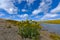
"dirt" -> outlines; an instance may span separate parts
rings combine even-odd
[[[46,31],[41,31],[40,37],[41,35],[41,40],[52,40],[49,35],[50,35],[50,33]]]
[[[21,40],[21,38],[18,34],[18,27],[14,26],[13,25],[8,23],[4,21],[5,22],[1,21],[0,22],[0,40]],[[9,28],[9,26],[10,26],[10,27]]]

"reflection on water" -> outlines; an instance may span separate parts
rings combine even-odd
[[[60,34],[60,24],[52,24],[42,23],[41,26],[42,26],[44,30],[48,30],[48,32],[54,32],[58,34]]]

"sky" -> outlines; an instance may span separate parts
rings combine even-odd
[[[20,21],[21,20],[27,20],[25,19],[31,20],[35,20],[39,21],[40,20],[49,20],[60,19],[60,0],[0,0],[0,18],[8,19]]]

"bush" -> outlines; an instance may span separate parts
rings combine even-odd
[[[40,37],[40,32],[41,28],[39,23],[35,22],[31,21],[33,22],[29,21],[23,21],[25,22],[21,22],[19,28],[19,32],[18,32],[21,37],[24,38],[28,38],[36,40],[38,40],[39,35]]]

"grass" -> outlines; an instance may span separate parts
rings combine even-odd
[[[35,40],[39,40],[40,35],[40,31],[42,27],[41,27],[39,22],[30,20],[22,21],[18,21],[8,20],[6,21],[12,24],[17,26],[19,30],[18,29],[18,34],[23,38],[21,39],[26,38],[27,38]],[[10,28],[10,26],[7,27]]]
[[[8,20],[7,22],[12,23],[12,24],[19,26],[19,34],[26,37],[30,37],[31,38],[30,36],[31,36],[31,34],[28,34],[28,33],[32,32],[33,34],[34,34],[34,36],[32,35],[32,39],[36,34],[33,33],[35,31],[35,33],[37,33],[38,34],[39,32],[36,31],[37,29],[33,29],[35,28],[38,27],[39,30],[39,27],[38,26],[41,24],[39,22],[36,22],[36,21],[21,21],[19,22],[19,21]],[[60,24],[60,20],[48,20],[48,21],[43,21],[44,23],[48,23],[48,24]],[[50,38],[54,40],[60,40],[60,35],[57,35],[52,33],[49,36]],[[23,29],[23,31],[20,30]],[[10,26],[8,28],[10,28]],[[30,24],[30,23],[32,23]],[[29,29],[27,30],[27,29]],[[32,31],[32,30],[34,30]],[[23,32],[25,32],[23,33]],[[41,22],[42,22],[42,21]],[[38,24],[39,24],[39,25]],[[30,27],[31,26],[31,27]],[[21,27],[21,28],[20,28]],[[31,29],[32,29],[32,30]],[[42,33],[43,34],[43,33]],[[23,35],[22,35],[23,34]]]
[[[54,34],[51,33],[50,35],[50,39],[51,38],[54,40],[60,40],[60,35]]]
[[[48,21],[43,21],[44,23],[53,24],[60,24],[60,20],[46,20]]]
[[[39,40],[39,38],[38,38],[40,35],[40,31],[42,27],[41,27],[39,23],[34,21],[29,21],[28,20],[20,22],[20,24],[18,28],[19,28],[19,35],[23,38],[29,38],[35,40]]]
[[[13,24],[15,26],[19,26],[20,25],[20,21],[10,20],[6,20],[7,22]]]

